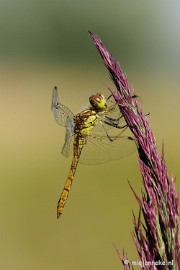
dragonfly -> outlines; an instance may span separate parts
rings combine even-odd
[[[124,131],[127,129],[127,124],[122,125],[121,123],[123,118],[117,105],[110,100],[111,96],[106,99],[103,95],[98,93],[89,97],[89,106],[75,115],[74,115],[68,107],[59,102],[59,97],[57,87],[54,87],[52,95],[52,100],[51,109],[54,114],[54,118],[58,125],[65,127],[65,141],[61,152],[63,156],[68,157],[72,154],[72,163],[62,192],[57,205],[57,218],[60,217],[64,209],[75,174],[78,163],[86,164],[90,164],[90,165],[103,163],[128,156],[136,150],[135,141],[131,136],[123,136]],[[118,134],[114,135],[110,133],[110,129],[118,130]]]

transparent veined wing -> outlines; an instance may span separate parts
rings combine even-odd
[[[75,127],[74,121],[74,117],[72,112],[65,106],[59,102],[59,99],[57,87],[54,87],[52,95],[52,100],[51,109],[54,114],[55,119],[57,123],[58,124],[62,126],[66,127],[65,139],[65,143],[64,144],[61,152],[63,156],[68,157],[69,157],[72,152],[73,148],[74,130],[74,125]]]
[[[71,154],[73,150],[74,132],[73,134],[73,132],[69,132],[66,128],[65,141],[65,142],[62,148],[61,154],[65,157],[68,158]]]
[[[108,137],[106,136],[101,136],[97,134],[91,133],[90,132],[87,139],[88,139],[87,143],[83,147],[79,162],[83,164],[87,164],[91,165],[104,163],[109,161],[123,158],[131,154],[136,151],[136,145],[135,140],[131,137],[126,136],[122,136],[114,137],[115,141],[110,141]]]
[[[65,106],[59,102],[59,99],[57,87],[54,87],[52,94],[52,98],[51,109],[54,114],[55,119],[57,123],[58,124],[65,127],[69,130],[69,132],[73,131],[74,124],[73,117],[74,117],[72,112]]]

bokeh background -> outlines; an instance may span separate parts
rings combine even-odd
[[[138,211],[137,204],[128,185],[128,178],[139,195],[142,187],[141,177],[138,170],[137,153],[124,159],[97,166],[79,165],[68,202],[60,220],[56,220],[56,204],[67,176],[71,160],[63,158],[60,154],[64,139],[64,129],[56,124],[50,109],[52,90],[55,84],[59,87],[61,100],[76,114],[85,103],[90,95],[99,91],[107,95],[107,86],[113,87],[103,64],[87,32],[88,29],[99,35],[105,44],[120,62],[137,94],[142,97],[144,113],[150,112],[149,120],[153,129],[160,149],[164,141],[166,159],[170,175],[174,174],[177,178],[177,187],[180,186],[180,175],[179,158],[180,142],[179,138],[180,96],[179,88],[180,58],[180,1],[113,0],[109,1],[96,0],[86,1],[55,0],[51,1],[41,0],[24,1],[0,0],[0,128],[0,217],[0,268],[6,270],[15,269],[19,270],[96,269],[123,269],[113,246],[113,242],[119,250],[125,249],[132,260],[139,260],[130,234],[133,228],[132,217],[132,209],[137,215]]]

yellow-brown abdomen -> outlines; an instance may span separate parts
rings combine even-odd
[[[67,179],[63,190],[61,194],[60,198],[58,202],[57,209],[57,218],[59,218],[62,213],[64,209],[64,207],[68,197],[70,188],[71,188],[73,177],[72,178],[72,179],[67,178],[69,179]]]

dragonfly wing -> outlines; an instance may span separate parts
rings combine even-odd
[[[58,124],[62,126],[63,126],[71,128],[74,126],[73,116],[74,117],[72,112],[64,105],[59,102],[59,100],[58,91],[56,87],[53,90],[52,96],[52,100],[51,109],[54,114],[55,119],[57,123]]]
[[[64,144],[61,152],[63,156],[65,156],[67,158],[70,156],[73,150],[73,146],[74,134],[73,132],[69,132],[67,128],[66,131],[65,138],[65,142]]]
[[[84,145],[80,158],[79,162],[83,164],[89,164],[91,165],[104,163],[112,160],[119,159],[123,158],[131,154],[136,151],[136,146],[135,141],[133,138],[126,136],[118,136],[116,139],[111,142],[108,138],[107,136],[100,136],[96,134],[90,133],[90,135],[88,135],[88,141],[86,145]]]

